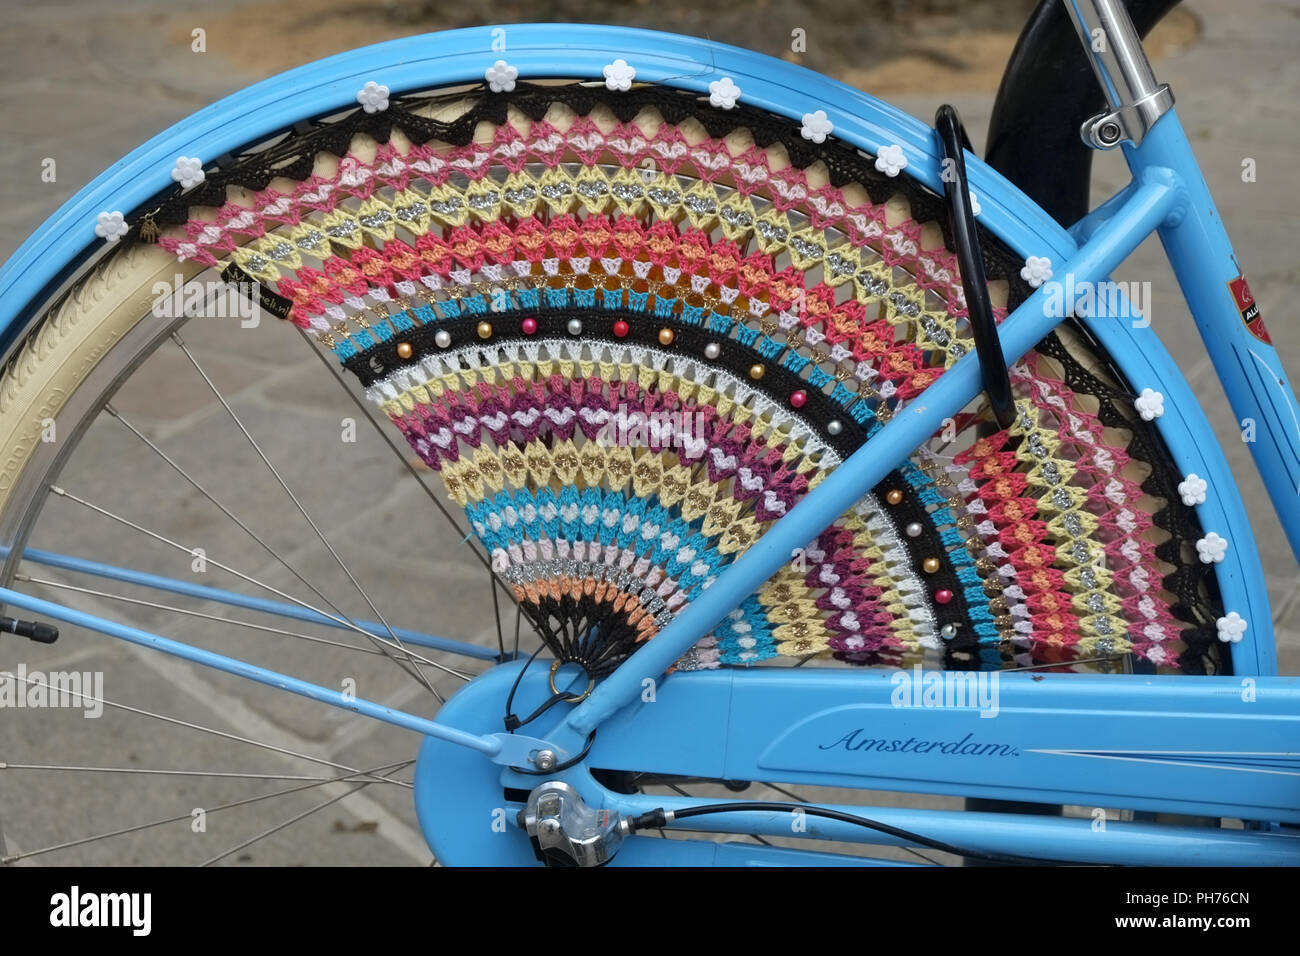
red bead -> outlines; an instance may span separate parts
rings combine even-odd
[[[796,408],[800,408],[805,405],[807,398],[806,393],[801,390],[795,392],[791,395],[789,400],[792,407]]]
[[[521,325],[524,334],[531,335],[535,334],[538,327],[535,318],[529,317],[523,319]]]
[[[613,332],[615,336],[621,338],[626,337],[629,331],[629,326],[626,321],[618,320],[613,325]]]
[[[935,593],[934,598],[937,603],[943,605],[950,603],[953,597],[953,593],[947,589],[941,589]]]

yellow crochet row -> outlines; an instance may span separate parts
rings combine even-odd
[[[1010,431],[1022,438],[1016,452],[1018,460],[1031,466],[1027,475],[1031,492],[1037,492],[1040,515],[1049,516],[1048,528],[1060,543],[1056,546],[1056,561],[1069,567],[1066,577],[1073,590],[1072,603],[1078,614],[1083,643],[1105,637],[1114,641],[1117,648],[1124,642],[1121,636],[1099,628],[1099,619],[1108,618],[1112,623],[1121,612],[1122,602],[1112,591],[1113,572],[1097,559],[1095,542],[1100,520],[1082,506],[1083,494],[1069,484],[1077,469],[1072,461],[1060,454],[1061,440],[1056,432],[1043,426],[1032,404],[1027,399],[1017,402],[1018,412]],[[1095,581],[1095,588],[1083,587],[1082,570],[1089,567]],[[1062,494],[1069,499],[1068,504],[1057,501]]]
[[[707,231],[718,230],[746,250],[751,244],[772,257],[786,256],[801,271],[823,264],[823,278],[832,287],[852,281],[856,299],[866,305],[883,301],[887,318],[896,324],[927,317],[950,337],[969,346],[969,333],[960,331],[946,309],[927,308],[924,290],[899,278],[906,273],[885,265],[871,246],[854,246],[847,241],[829,247],[824,238],[831,233],[807,225],[796,229],[786,214],[737,192],[701,181],[684,191],[675,177],[658,174],[651,182],[620,168],[612,177],[602,168],[586,168],[582,176],[600,178],[608,187],[599,202],[583,197],[576,187],[581,183],[560,166],[535,176],[527,172],[510,173],[503,184],[492,180],[471,181],[463,190],[450,185],[398,191],[379,190],[353,210],[342,206],[322,216],[312,214],[293,227],[281,227],[234,250],[229,257],[255,280],[270,283],[304,266],[302,249],[326,251],[320,232],[347,248],[358,249],[368,236],[375,247],[395,237],[399,226],[415,237],[434,227],[455,227],[473,219],[492,223],[504,215],[531,216],[540,202],[556,215],[574,211],[580,206],[598,214],[617,210],[641,217],[651,208],[658,217],[680,223],[684,219]],[[617,199],[616,183],[639,187],[645,197],[634,202]],[[911,317],[899,313],[893,296],[900,293],[917,313]],[[672,202],[651,200],[651,196],[674,197]],[[917,322],[916,338],[925,334]],[[955,357],[945,351],[949,365]]]
[[[780,653],[786,656],[802,656],[829,650],[832,633],[827,626],[821,610],[816,607],[816,592],[821,589],[811,587],[806,583],[807,572],[787,566],[766,582],[759,592],[759,600],[767,609],[767,620],[778,625],[772,632]],[[870,560],[870,583],[882,590],[879,602],[891,616],[890,629],[904,647],[909,660],[922,651],[907,606],[898,588],[897,578],[876,538],[860,515],[855,510],[845,515],[836,525],[854,531],[853,550]]]

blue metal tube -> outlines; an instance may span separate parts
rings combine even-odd
[[[1094,829],[1093,820],[972,812],[824,804],[826,808],[865,818],[973,851],[1092,863],[1127,865],[1166,865],[1174,858],[1184,865],[1208,864],[1224,866],[1297,865],[1300,861],[1300,839],[1253,831],[1183,827],[1108,821],[1103,831]],[[779,809],[771,811],[728,812],[691,817],[673,823],[673,828],[707,832],[809,837],[821,840],[895,846],[923,846],[898,837],[835,820],[805,815],[799,822],[807,830],[795,833],[791,811]],[[632,816],[657,808],[669,810],[729,802],[725,800],[642,794],[609,794],[607,807]]]
[[[795,506],[667,626],[637,652],[568,715],[555,740],[572,748],[615,711],[638,697],[643,676],[662,674],[687,650],[789,560],[794,550],[803,546],[856,503],[900,461],[942,427],[944,419],[958,413],[981,389],[977,357],[972,353],[960,360]],[[1076,281],[1098,281],[1110,273],[1169,213],[1180,197],[1169,176],[1150,176],[1060,271],[1075,276]],[[1045,294],[1039,289],[1000,326],[1001,346],[1009,362],[1020,358],[1062,320],[1047,314]]]
[[[1294,554],[1300,559],[1300,510],[1295,507],[1300,488],[1300,408],[1275,348],[1256,333],[1264,328],[1262,316],[1247,322],[1229,284],[1244,280],[1244,274],[1176,114],[1171,111],[1159,120],[1137,148],[1126,147],[1127,160],[1136,177],[1152,166],[1176,168],[1188,201],[1184,214],[1161,225],[1158,233],[1241,429],[1246,421],[1253,423],[1250,449]],[[1244,523],[1219,533],[1244,542],[1250,541],[1249,526]]]
[[[68,570],[251,610],[350,631],[346,625],[322,613],[288,603],[255,597],[68,555],[36,549],[25,549],[22,559],[46,566]],[[391,630],[402,642],[483,660],[497,660],[499,654],[493,649],[395,627]],[[358,620],[353,623],[377,637],[384,637],[388,630],[377,622]],[[8,548],[0,548],[0,558],[7,556]]]
[[[501,742],[490,737],[468,733],[440,723],[359,698],[348,697],[340,692],[235,659],[5,588],[0,588],[0,602],[92,630],[142,646],[295,694],[477,751],[491,757],[503,748]]]

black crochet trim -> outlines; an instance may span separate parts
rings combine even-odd
[[[627,610],[616,610],[613,604],[599,601],[592,595],[566,593],[560,598],[545,596],[536,604],[526,599],[520,602],[521,609],[534,625],[540,638],[558,661],[579,664],[590,678],[599,679],[614,671],[635,649],[639,633],[629,622]],[[627,600],[636,602],[635,596],[628,595]]]
[[[968,603],[961,583],[929,510],[899,471],[893,471],[873,490],[881,510],[894,527],[897,538],[909,554],[911,571],[925,585],[929,607],[935,618],[937,635],[942,643],[945,668],[953,670],[979,669],[980,636],[969,626]],[[958,631],[951,640],[944,640],[939,632],[947,624],[954,624]],[[926,572],[923,562],[929,557],[939,558],[940,566],[936,572]],[[952,596],[948,604],[939,604],[934,596],[941,590],[948,590]],[[914,538],[907,536],[906,529],[911,522],[921,525],[921,534]],[[902,493],[902,500],[896,505],[889,504],[887,495],[894,489]],[[845,654],[844,659],[857,662],[858,656]]]

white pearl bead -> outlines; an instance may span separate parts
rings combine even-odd
[[[434,337],[436,345],[440,348],[447,348],[451,343],[451,337],[449,332],[444,329],[436,332]]]
[[[570,320],[567,324],[567,329],[570,334],[576,336],[580,335],[583,327],[581,320],[575,318]]]
[[[940,632],[942,637],[946,640],[952,640],[957,635],[957,626],[951,623],[943,625]]]
[[[707,344],[704,350],[704,353],[707,358],[711,360],[716,360],[720,355],[720,346],[717,342],[712,342]]]
[[[910,537],[914,538],[920,536],[923,530],[922,525],[916,522],[912,522],[906,528],[906,534]]]
[[[828,433],[832,436],[838,436],[842,431],[842,425],[839,420],[831,420],[826,427]]]

